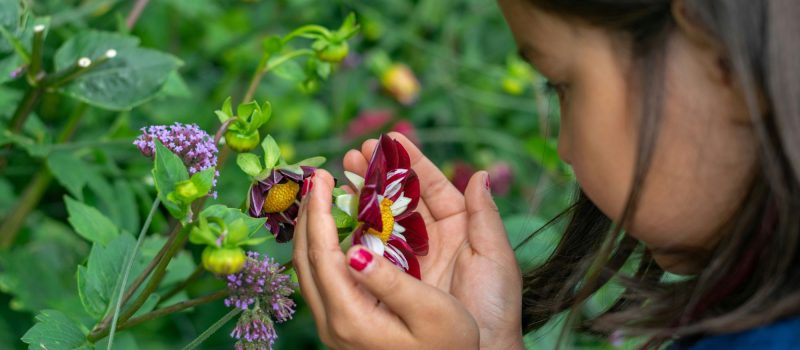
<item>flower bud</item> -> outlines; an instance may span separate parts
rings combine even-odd
[[[384,89],[398,101],[403,104],[409,105],[415,102],[420,92],[420,84],[413,72],[406,64],[393,64],[381,73],[381,83]]]
[[[191,202],[199,197],[200,191],[195,183],[190,180],[185,180],[177,183],[175,189],[175,193],[179,199],[185,202]]]
[[[205,248],[202,254],[202,263],[205,269],[217,275],[227,275],[239,272],[244,266],[246,258],[245,252],[240,248],[218,248],[209,246]]]
[[[348,54],[349,50],[349,44],[345,41],[337,43],[330,43],[321,50],[317,51],[317,57],[324,62],[337,63],[341,62]]]
[[[259,145],[260,141],[260,135],[257,129],[250,133],[244,133],[237,130],[228,130],[225,134],[226,143],[229,147],[235,151],[240,153],[252,151],[254,149]]]

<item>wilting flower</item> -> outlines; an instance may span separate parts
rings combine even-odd
[[[285,268],[267,256],[261,257],[257,252],[249,252],[244,267],[239,273],[227,275],[227,284],[230,295],[224,301],[226,306],[238,308],[244,310],[231,336],[238,340],[235,349],[271,349],[277,337],[274,327],[274,322],[282,323],[292,318],[295,311],[295,303],[290,297],[296,286],[291,280],[290,275],[282,273]]]
[[[416,101],[420,91],[420,84],[413,72],[408,66],[404,64],[397,63],[390,66],[381,73],[380,81],[383,88],[399,102],[406,105],[412,104]]]
[[[346,173],[347,177],[359,191],[356,195],[345,194],[337,197],[336,201],[337,207],[352,216],[357,217],[358,224],[352,236],[353,244],[363,244],[377,254],[382,255],[391,262],[416,278],[420,278],[420,268],[417,256],[427,255],[428,249],[428,236],[424,221],[419,213],[414,211],[420,199],[420,185],[417,176],[411,167],[408,154],[399,142],[383,135],[371,158],[366,174],[366,179],[351,173]]]
[[[313,175],[314,167],[301,166],[301,173],[279,168],[273,170],[265,179],[255,182],[250,188],[250,215],[254,217],[263,217],[267,218],[264,225],[268,231],[272,232],[278,242],[287,242],[292,239],[297,216],[299,212],[299,203],[302,195],[301,190],[304,180]]]
[[[187,124],[175,123],[171,125],[157,125],[141,128],[142,134],[134,142],[143,155],[152,158],[155,152],[155,140],[159,140],[165,147],[180,157],[191,175],[217,165],[217,157],[218,149],[211,136],[195,124]],[[217,172],[213,181],[214,187],[216,184]],[[212,192],[212,196],[216,197],[216,192]]]

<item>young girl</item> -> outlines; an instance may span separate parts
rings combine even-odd
[[[522,53],[548,80],[562,103],[558,153],[574,169],[580,188],[577,203],[567,212],[571,220],[554,254],[542,265],[522,278],[490,192],[485,171],[474,175],[463,197],[422,153],[399,134],[391,135],[405,145],[421,184],[420,210],[428,226],[430,253],[421,259],[422,281],[413,278],[359,245],[342,254],[330,210],[333,181],[329,174],[319,170],[297,225],[294,257],[303,295],[312,309],[322,341],[334,348],[396,349],[522,349],[522,333],[538,328],[559,312],[573,310],[613,277],[621,279],[627,289],[619,301],[603,315],[576,325],[608,334],[646,335],[648,349],[667,345],[677,349],[800,349],[800,77],[800,2],[789,0],[502,0],[498,1]],[[363,175],[376,142],[371,140],[345,157],[345,169]],[[617,271],[631,257],[638,263],[637,273],[625,277]],[[665,271],[687,276],[679,279],[663,279]]]

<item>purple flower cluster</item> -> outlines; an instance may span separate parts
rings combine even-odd
[[[157,125],[141,128],[142,134],[134,142],[143,155],[153,158],[155,151],[155,139],[159,140],[164,146],[180,157],[191,175],[203,170],[216,166],[218,149],[211,136],[195,124],[187,124],[175,123],[171,125]],[[216,178],[220,173],[215,172],[214,187],[216,184]],[[216,196],[215,191],[212,196]]]
[[[259,308],[244,311],[231,334],[233,338],[237,339],[235,346],[235,350],[255,350],[272,349],[272,346],[277,339],[277,334],[274,328],[274,325],[268,313],[263,311]]]
[[[245,310],[231,336],[238,340],[236,349],[269,349],[277,337],[273,325],[273,319],[280,323],[292,318],[295,311],[295,303],[290,297],[296,286],[290,275],[282,273],[285,268],[267,256],[261,257],[257,252],[248,252],[244,267],[239,273],[231,274],[226,277],[229,295],[224,302],[226,306]]]

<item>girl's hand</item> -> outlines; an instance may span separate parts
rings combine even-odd
[[[333,183],[332,176],[323,170],[317,170],[310,191],[301,204],[300,214],[295,230],[294,253],[293,260],[299,280],[302,294],[312,310],[322,341],[331,348],[345,349],[476,349],[479,344],[479,332],[475,320],[456,298],[406,274],[380,256],[375,256],[367,249],[360,246],[351,247],[346,257],[339,247],[337,230],[331,212]]]
[[[427,226],[429,241],[429,252],[427,256],[419,257],[423,281],[458,298],[475,318],[480,328],[480,338],[481,348],[505,349],[522,349],[521,322],[521,279],[520,272],[500,217],[489,190],[488,174],[480,171],[472,177],[463,196],[436,166],[422,154],[416,146],[400,133],[390,133],[391,137],[402,143],[411,158],[411,163],[420,180],[421,199],[417,209],[423,217]],[[377,144],[377,140],[369,140],[363,144],[361,151],[351,151],[345,156],[344,163],[345,169],[363,176],[367,168],[367,162]]]

